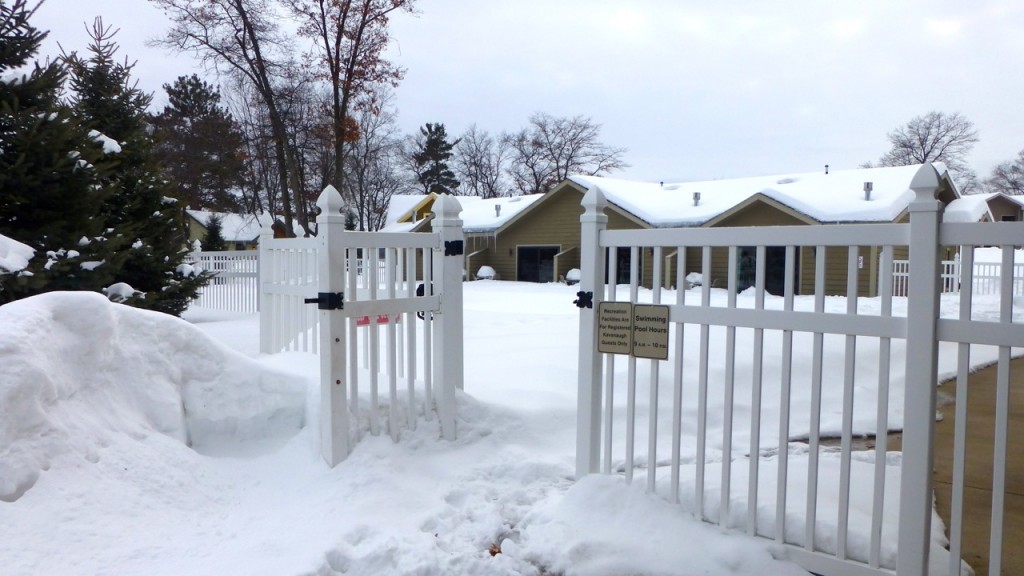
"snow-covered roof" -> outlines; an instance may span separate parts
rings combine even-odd
[[[543,196],[543,194],[533,194],[529,195],[488,199],[483,199],[475,197],[459,197],[458,199],[462,206],[461,218],[463,222],[463,228],[466,233],[483,233],[496,231]]]
[[[212,216],[219,216],[222,224],[222,236],[226,242],[253,242],[259,237],[262,226],[270,226],[272,221],[269,215],[265,214],[256,215],[248,214],[243,215],[230,213],[195,210],[185,210],[188,214],[204,226],[207,226]]]
[[[388,212],[385,223],[385,227],[395,223],[407,216],[411,210],[431,196],[424,194],[395,194],[390,197],[388,208]]]
[[[22,243],[0,234],[0,275],[18,272],[27,267],[29,261],[33,256],[35,251],[30,247]]]
[[[915,195],[908,187],[921,165],[845,170],[708,181],[660,184],[581,175],[570,176],[571,180],[587,189],[598,186],[610,202],[655,227],[699,226],[732,209],[758,194],[774,200],[820,222],[887,222],[896,219],[907,207]],[[873,187],[869,199],[865,199],[864,182],[871,182]],[[942,164],[934,164],[941,175],[947,171]],[[695,204],[694,195],[699,191],[700,201]]]
[[[542,194],[486,199],[474,196],[457,196],[456,199],[462,207],[460,217],[463,221],[463,229],[465,233],[490,233],[496,231],[543,196]],[[420,201],[410,204],[403,213],[394,212],[389,208],[389,224],[380,231],[390,232],[421,231],[426,224],[424,219],[414,222],[409,217],[408,221],[398,222],[408,216],[409,212],[430,196],[419,196]],[[415,196],[402,196],[399,202],[405,202]],[[395,220],[391,220],[392,214],[396,216]],[[392,203],[397,196],[392,196]]]
[[[954,200],[946,206],[943,214],[943,222],[964,222],[966,223],[977,222],[987,215],[991,218],[991,214],[988,202],[992,198],[999,194],[991,193],[975,194],[963,196]]]

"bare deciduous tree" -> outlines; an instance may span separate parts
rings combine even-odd
[[[967,172],[966,157],[979,139],[973,123],[958,113],[947,114],[935,110],[921,116],[916,117],[891,132],[887,136],[893,148],[878,161],[879,166],[899,166],[941,161],[953,173]]]
[[[355,125],[349,120],[351,103],[360,102],[373,110],[376,103],[370,98],[358,99],[362,95],[372,94],[372,88],[380,84],[398,84],[405,71],[383,58],[382,54],[390,40],[387,29],[390,14],[398,9],[411,11],[415,0],[285,0],[300,20],[300,34],[315,40],[321,64],[331,88],[330,110],[332,119],[335,162],[337,166],[344,166],[345,144],[356,140],[359,135],[351,133]],[[339,169],[334,175],[333,183],[337,189],[342,190],[344,178]]]
[[[566,117],[559,118],[540,112],[531,115],[529,127],[505,138],[512,152],[511,166],[508,171],[514,185],[520,193],[527,194],[545,192],[554,185],[573,174],[600,175],[628,167],[623,158],[626,149],[603,145],[599,139],[601,125],[584,116]]]
[[[985,182],[986,190],[993,192],[1000,192],[1011,195],[1024,195],[1024,149],[1018,153],[1016,160],[1000,163],[993,171],[992,176]]]
[[[149,0],[167,13],[173,24],[163,39],[156,41],[156,45],[195,53],[203,64],[211,68],[229,71],[243,78],[259,97],[266,111],[273,142],[277,189],[280,195],[281,212],[289,234],[293,229],[293,207],[290,186],[294,185],[293,175],[289,173],[294,164],[287,148],[288,132],[281,106],[278,79],[287,76],[287,71],[297,69],[290,60],[291,50],[287,37],[281,33],[276,23],[279,16],[271,3],[266,0]],[[271,212],[276,206],[270,205]]]
[[[359,111],[356,117],[360,137],[347,148],[344,186],[341,190],[346,201],[356,216],[356,223],[359,230],[377,230],[384,226],[391,197],[403,186],[399,168],[402,162],[402,141],[399,135],[393,111],[390,107],[393,96],[382,86],[380,96],[363,96],[367,98],[373,98],[379,103],[377,107],[358,106]]]
[[[462,183],[461,188],[466,194],[486,198],[496,198],[507,195],[508,187],[504,180],[504,173],[507,167],[510,154],[508,138],[493,138],[488,132],[479,129],[473,123],[459,139],[455,149],[454,167]]]

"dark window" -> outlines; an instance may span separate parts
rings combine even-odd
[[[546,283],[554,281],[554,260],[559,251],[559,246],[529,246],[517,248],[517,281]]]
[[[765,270],[765,290],[769,293],[775,295],[783,295],[785,286],[785,260],[786,248],[781,246],[768,246],[765,251],[766,255]],[[740,292],[756,284],[756,247],[741,247],[738,254],[737,291]]]
[[[616,268],[616,273],[615,284],[629,284],[631,280],[631,247],[619,247],[614,249]],[[642,264],[643,260],[642,256],[643,250],[639,251],[640,256],[638,264],[638,277],[642,282],[642,275],[643,271]],[[607,283],[610,266],[607,258],[609,251],[606,251],[605,274],[605,282]]]

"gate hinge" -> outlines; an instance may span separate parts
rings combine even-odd
[[[452,241],[444,241],[444,256],[456,256],[464,254],[464,241],[460,240],[456,240]]]
[[[577,299],[572,302],[579,308],[593,308],[593,292],[578,291],[577,294]]]
[[[340,310],[344,309],[344,292],[335,293],[319,292],[316,298],[307,298],[303,300],[307,304],[317,304],[318,310]]]

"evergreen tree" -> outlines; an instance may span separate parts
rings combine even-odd
[[[448,161],[453,155],[452,150],[459,141],[449,142],[444,125],[427,123],[420,130],[423,140],[420,150],[413,154],[413,160],[415,164],[419,183],[423,186],[425,193],[454,193],[459,186],[459,182],[448,165]]]
[[[190,209],[237,212],[241,207],[242,176],[244,172],[242,149],[243,142],[240,129],[230,114],[220,104],[220,92],[194,74],[189,77],[180,76],[172,85],[163,85],[168,97],[168,105],[152,119],[157,139],[157,151],[160,156],[168,178],[176,184],[180,197]]]
[[[114,154],[105,154],[99,134],[91,133],[57,100],[66,72],[61,64],[34,65],[32,70],[17,77],[13,71],[27,66],[46,34],[33,27],[28,21],[35,10],[27,7],[25,0],[0,3],[0,233],[35,248],[35,255],[20,275],[6,275],[1,278],[0,301],[13,300],[46,291],[80,289],[98,291],[112,282],[121,258],[116,238],[109,236],[101,209],[111,192],[105,181]]]
[[[209,218],[206,224],[206,231],[202,245],[203,251],[223,251],[227,249],[225,240],[223,236],[223,228],[221,215],[212,214]]]
[[[132,64],[127,61],[117,62],[114,57],[118,47],[112,40],[117,31],[105,26],[98,17],[92,28],[88,58],[74,53],[64,57],[70,69],[71,104],[76,113],[90,126],[119,143],[118,164],[103,180],[114,189],[102,210],[107,226],[130,245],[125,252],[125,261],[117,272],[117,280],[128,284],[144,294],[128,300],[127,304],[177,315],[184,311],[199,289],[208,280],[206,276],[185,276],[180,272],[186,253],[187,230],[183,212],[167,182],[161,177],[147,123],[146,109],[152,97],[140,91],[131,80]]]

